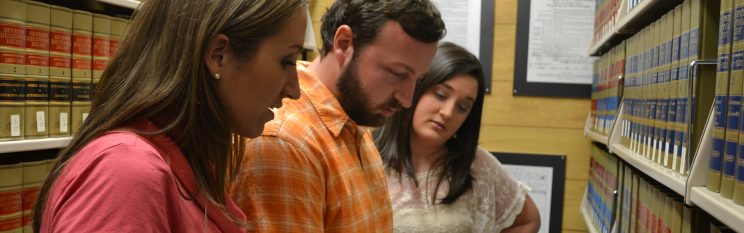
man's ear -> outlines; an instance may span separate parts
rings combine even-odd
[[[213,75],[219,73],[222,69],[225,62],[225,58],[228,54],[230,52],[229,39],[226,35],[222,34],[218,34],[209,42],[205,56],[205,63],[210,74]]]
[[[350,26],[346,25],[342,25],[337,28],[334,38],[332,52],[338,60],[338,63],[343,66],[346,62],[350,61],[353,56],[354,51],[353,40],[354,34]]]

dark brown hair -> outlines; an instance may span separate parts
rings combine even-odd
[[[407,34],[419,41],[427,43],[434,43],[443,38],[445,31],[445,26],[437,9],[429,0],[336,0],[322,17],[321,34],[323,45],[320,55],[324,56],[332,49],[334,37],[337,29],[343,25],[348,25],[354,33],[353,43],[356,49],[360,51],[367,45],[375,40],[381,28],[390,20],[398,22]]]
[[[401,111],[392,117],[380,128],[373,132],[375,142],[387,168],[393,170],[400,176],[405,175],[411,177],[418,186],[411,156],[410,136],[412,128],[413,114],[421,97],[428,89],[457,75],[467,74],[473,77],[478,82],[478,90],[477,97],[468,116],[456,132],[457,137],[449,139],[445,144],[449,153],[436,163],[442,165],[442,171],[439,175],[435,192],[436,193],[442,181],[448,180],[450,188],[448,194],[441,200],[441,204],[451,204],[472,187],[472,177],[470,173],[470,168],[474,160],[479,138],[481,119],[485,90],[483,71],[480,63],[476,57],[460,46],[447,42],[441,43],[431,64],[431,68],[424,77],[417,85],[414,94],[412,107]],[[434,199],[437,195],[432,195]]]

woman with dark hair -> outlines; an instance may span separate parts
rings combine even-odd
[[[539,214],[535,205],[528,195],[529,188],[511,177],[495,157],[477,145],[480,132],[481,116],[485,91],[482,68],[476,57],[457,45],[445,42],[440,45],[431,65],[431,69],[417,85],[411,108],[401,111],[374,133],[375,142],[387,168],[388,187],[394,211],[394,231],[402,232],[536,232],[540,226]]]
[[[304,40],[307,0],[270,1],[264,0],[147,0],[135,11],[128,35],[104,72],[98,86],[90,114],[67,146],[60,151],[52,170],[40,191],[33,213],[33,232],[244,232],[248,223],[245,216],[227,194],[227,187],[237,174],[244,150],[242,137],[256,137],[262,133],[265,123],[275,117],[269,108],[280,107],[283,98],[297,99],[300,95],[295,62]]]

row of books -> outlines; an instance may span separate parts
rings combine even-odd
[[[713,8],[718,9],[717,5],[705,0],[686,0],[625,41],[626,60],[623,96],[625,105],[624,110],[624,119],[620,125],[621,144],[635,153],[654,162],[685,176],[689,173],[690,147],[696,145],[695,140],[699,140],[699,133],[691,136],[688,131],[693,116],[711,104],[697,100],[697,94],[707,96],[706,91],[710,92],[702,82],[710,82],[705,78],[698,79],[688,73],[690,63],[697,60],[714,51],[715,36],[712,32],[718,30],[711,22],[718,18],[708,14],[708,9]],[[703,124],[695,124],[694,132],[699,132]],[[699,73],[699,77],[710,76],[710,72]],[[692,123],[697,123],[701,119],[697,119]],[[696,107],[701,108],[691,112]],[[694,142],[688,145],[689,140]]]
[[[626,233],[631,232],[680,232],[684,233],[699,232],[733,232],[727,227],[722,225],[702,210],[684,205],[682,197],[634,169],[631,165],[625,163],[599,146],[593,144],[590,176],[586,198],[591,207],[592,217],[591,226],[598,232],[610,232],[614,229],[618,232]]]
[[[597,228],[597,232],[610,232],[615,214],[613,210],[615,210],[614,201],[614,193],[617,187],[617,180],[618,171],[617,169],[618,159],[608,153],[603,149],[593,144],[591,153],[590,166],[590,174],[587,186],[587,195],[586,197],[593,214],[591,217],[594,224]]]
[[[621,44],[603,55],[594,62],[591,102],[591,122],[592,120],[591,130],[595,131],[601,134],[605,135],[609,134],[611,128],[613,127],[619,106],[620,99],[622,91],[622,81],[621,77],[623,76],[625,61],[625,45]]]
[[[37,195],[52,166],[53,160],[40,160],[42,161],[26,162],[12,164],[0,165],[0,232],[33,232],[31,228],[31,211],[36,200]]]
[[[619,14],[621,6],[624,0],[595,0],[595,10],[594,31],[593,35],[592,44],[596,44],[606,35],[614,33],[615,24],[619,21]]]
[[[126,32],[128,21],[124,19],[27,0],[0,0],[0,126],[0,140],[15,140],[35,138],[71,136],[87,116],[95,86],[113,54],[118,50],[120,42]]]
[[[744,95],[744,0],[721,0],[720,9],[718,41],[718,52],[714,107],[714,123],[712,142],[712,147],[707,184],[708,189],[714,192],[719,192],[722,197],[733,199],[736,204],[744,205],[744,136],[741,132],[744,128],[742,119],[744,112],[741,112]]]

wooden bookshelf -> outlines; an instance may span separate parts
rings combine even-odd
[[[689,198],[693,204],[699,207],[736,232],[744,232],[744,210],[744,206],[736,204],[730,199],[723,198],[719,193],[715,193],[709,190],[705,187],[693,187],[689,194]]]
[[[51,149],[60,148],[65,146],[70,142],[71,137],[64,137],[60,138],[54,138],[32,139],[26,140],[8,141],[4,141],[0,142],[0,154],[4,153],[8,153],[29,151]]]

